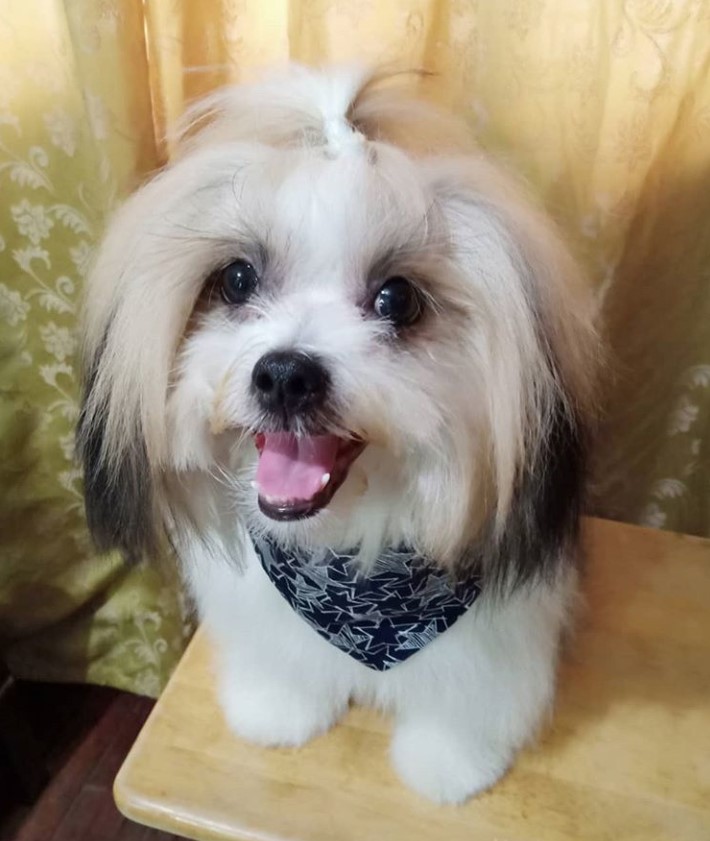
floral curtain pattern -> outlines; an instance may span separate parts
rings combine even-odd
[[[106,214],[115,203],[170,156],[168,129],[189,101],[219,85],[247,78],[260,68],[291,59],[315,63],[356,60],[424,68],[437,74],[422,90],[465,116],[484,147],[521,172],[558,222],[586,266],[595,289],[610,351],[601,429],[595,447],[591,508],[606,516],[699,534],[710,534],[710,4],[704,0],[387,0],[6,0],[0,13],[0,482],[0,636],[13,669],[28,676],[106,682],[155,695],[181,651],[189,628],[179,596],[160,570],[123,569],[116,558],[95,558],[86,536],[72,442],[77,397],[76,328],[83,277]]]
[[[157,164],[150,138],[140,134],[150,123],[150,95],[129,92],[139,56],[145,57],[139,3],[134,21],[108,6],[11,1],[0,12],[0,413],[0,639],[9,667],[20,677],[104,683],[156,696],[182,651],[190,629],[181,595],[160,569],[125,569],[117,557],[95,557],[86,533],[79,472],[73,450],[78,395],[77,326],[82,284],[105,214],[138,174]],[[132,57],[131,36],[141,49]],[[126,82],[113,91],[123,70]],[[93,26],[85,31],[90,14]]]

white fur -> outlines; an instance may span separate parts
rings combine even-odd
[[[94,376],[86,397],[81,434],[86,442],[99,429],[99,451],[84,443],[85,456],[107,473],[110,493],[121,492],[121,465],[138,458],[153,506],[167,522],[196,602],[221,651],[221,699],[234,731],[263,744],[300,744],[334,724],[351,700],[391,711],[396,716],[391,759],[404,781],[433,800],[456,803],[496,782],[521,746],[533,736],[552,700],[558,640],[572,600],[575,576],[562,558],[558,572],[501,597],[487,592],[451,630],[387,673],[374,673],[328,644],[291,611],[257,564],[245,530],[267,531],[286,545],[358,549],[364,568],[386,547],[404,543],[450,567],[482,535],[504,536],[520,478],[544,449],[557,404],[576,416],[589,412],[595,343],[590,304],[579,273],[552,226],[507,177],[472,147],[462,154],[461,128],[428,109],[381,90],[362,72],[321,73],[296,67],[290,76],[216,94],[188,115],[177,161],[133,196],[112,222],[96,263],[87,295],[85,352]],[[277,524],[260,513],[251,485],[257,460],[251,436],[265,422],[249,386],[254,364],[268,351],[292,348],[319,355],[332,376],[335,410],[326,422],[331,432],[356,433],[369,443],[327,509],[307,521]],[[407,339],[373,317],[368,301],[376,282],[394,274],[413,277],[426,300],[426,317]],[[268,254],[259,295],[236,313],[211,300],[206,281],[217,268],[238,257],[257,263]]]
[[[219,650],[219,694],[228,723],[240,736],[260,744],[298,746],[329,729],[344,713],[350,700],[394,714],[395,721],[391,753],[393,766],[404,782],[425,796],[443,803],[457,803],[493,785],[510,766],[516,751],[535,735],[552,703],[558,640],[573,597],[573,575],[554,586],[522,591],[499,606],[484,598],[450,629],[410,659],[384,673],[368,669],[318,636],[287,604],[264,573],[250,546],[244,571],[224,563],[197,564],[191,577],[201,612]]]

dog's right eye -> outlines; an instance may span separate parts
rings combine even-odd
[[[259,281],[258,275],[253,265],[246,260],[238,259],[221,269],[218,274],[222,298],[227,304],[236,305],[244,304],[257,289]]]
[[[415,286],[407,278],[396,276],[388,279],[378,291],[373,303],[373,308],[376,315],[382,319],[388,320],[397,327],[409,326],[418,320],[422,314],[422,298]]]

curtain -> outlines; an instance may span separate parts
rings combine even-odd
[[[710,1],[702,0],[215,0],[5,0],[0,15],[0,447],[0,636],[13,670],[28,677],[105,682],[154,695],[158,691],[190,633],[184,604],[159,569],[125,571],[116,557],[95,558],[86,535],[71,440],[77,399],[76,321],[85,269],[106,214],[115,203],[170,157],[165,131],[191,100],[221,84],[247,79],[259,68],[291,59],[311,63],[356,60],[424,68],[437,74],[423,92],[464,115],[484,148],[524,175],[565,232],[594,285],[608,346],[601,428],[594,449],[590,510],[605,516],[698,534],[710,534],[710,53]]]

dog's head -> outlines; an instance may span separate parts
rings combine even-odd
[[[166,477],[212,473],[252,528],[269,530],[281,539],[364,547],[364,555],[403,540],[448,564],[472,555],[496,576],[522,580],[553,562],[576,522],[583,448],[583,419],[589,410],[594,341],[589,302],[572,260],[550,226],[501,172],[474,150],[462,151],[461,130],[427,107],[406,103],[359,72],[316,72],[296,67],[285,77],[221,92],[193,111],[175,161],[127,202],[110,225],[89,284],[86,323],[87,386],[78,439],[85,464],[88,520],[100,547],[119,546],[132,557],[151,551],[164,512]]]

